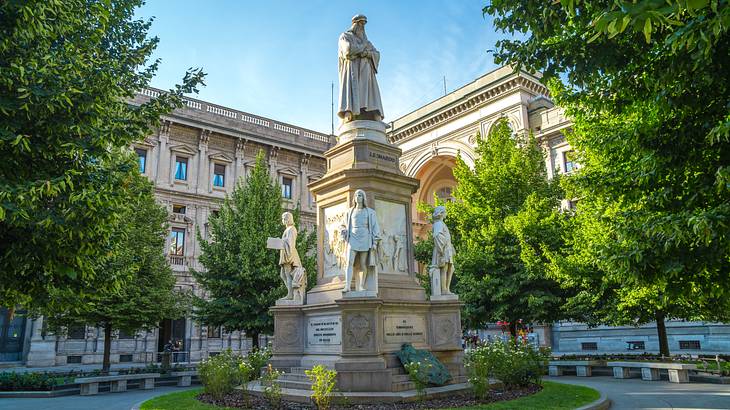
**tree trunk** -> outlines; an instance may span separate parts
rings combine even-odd
[[[102,372],[109,372],[110,368],[110,355],[111,345],[112,331],[112,327],[110,323],[106,323],[104,327],[104,342],[103,359]]]
[[[259,347],[259,333],[257,332],[255,333],[251,333],[252,343],[252,348],[258,349]]]
[[[661,355],[668,358],[670,354],[667,335],[665,324],[665,316],[663,312],[657,311],[655,315],[660,352],[660,356]]]
[[[516,340],[517,332],[516,328],[516,324],[517,324],[515,320],[513,320],[509,322],[509,330],[511,337],[512,341]]]

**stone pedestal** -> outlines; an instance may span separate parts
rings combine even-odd
[[[429,350],[448,367],[455,383],[463,381],[463,352],[461,347],[460,302],[453,296],[430,300],[416,278],[411,217],[412,195],[419,187],[418,181],[403,174],[398,167],[401,150],[387,143],[384,123],[372,121],[354,121],[341,126],[338,145],[326,152],[328,171],[321,179],[308,186],[316,198],[318,221],[318,268],[317,283],[307,294],[305,306],[278,306],[270,308],[276,322],[272,364],[279,368],[311,367],[320,363],[338,371],[338,389],[344,392],[393,392],[395,383],[392,376],[403,369],[395,354],[404,343],[411,343],[415,348]],[[367,206],[375,210],[381,230],[381,237],[376,274],[368,277],[376,283],[361,292],[351,291],[343,294],[346,254],[346,246],[339,234],[357,189],[363,189],[367,195]]]

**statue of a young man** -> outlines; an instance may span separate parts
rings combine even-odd
[[[290,300],[294,299],[294,289],[295,287],[293,283],[296,269],[302,269],[302,264],[296,248],[297,231],[294,225],[293,215],[289,212],[282,213],[282,224],[286,226],[283,234],[281,238],[283,247],[280,250],[280,257],[279,262],[280,268],[280,275],[286,286],[287,290],[287,295],[284,299]]]
[[[348,255],[343,292],[350,292],[354,268],[358,266],[356,281],[356,291],[373,290],[365,288],[370,269],[376,269],[377,261],[377,246],[380,239],[380,232],[375,211],[366,205],[366,193],[359,189],[355,192],[354,205],[347,213],[345,222],[346,226],[341,233],[346,242]]]
[[[365,33],[365,25],[368,19],[363,15],[357,15],[352,18],[352,27],[340,35],[338,46],[339,96],[338,115],[345,123],[354,120],[370,120],[379,121],[384,117],[382,104],[376,75],[380,58],[380,54],[368,39]]]
[[[433,216],[433,222],[432,234],[434,243],[431,266],[432,282],[432,295],[451,295],[450,286],[454,270],[453,260],[455,252],[451,240],[450,232],[444,221],[446,214],[446,210],[444,206],[438,206],[434,209]],[[438,289],[434,289],[434,284],[439,284]]]

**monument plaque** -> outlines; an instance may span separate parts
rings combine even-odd
[[[309,346],[323,345],[328,346],[341,344],[341,319],[339,315],[332,315],[330,316],[314,316],[308,318],[307,333],[307,341]]]
[[[384,342],[390,344],[415,343],[426,343],[426,324],[425,317],[420,315],[389,315],[384,317]]]

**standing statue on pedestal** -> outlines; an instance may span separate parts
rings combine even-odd
[[[451,240],[450,232],[444,221],[446,214],[446,210],[444,206],[438,206],[434,209],[433,216],[433,224],[432,233],[434,244],[431,267],[431,272],[432,296],[438,296],[453,295],[450,290],[450,285],[454,270],[453,260],[455,253]]]
[[[347,213],[345,222],[346,226],[341,233],[346,242],[348,255],[343,292],[351,292],[351,284],[353,277],[354,266],[358,265],[356,280],[356,291],[373,291],[377,288],[366,288],[369,274],[375,274],[377,262],[377,247],[380,240],[380,232],[375,211],[366,205],[366,193],[359,189],[355,191],[354,204]]]
[[[282,224],[286,226],[281,238],[281,243],[279,264],[281,268],[280,275],[287,289],[287,295],[281,299],[288,300],[293,300],[300,303],[304,303],[304,297],[306,289],[306,273],[303,267],[296,247],[297,231],[294,225],[294,220],[293,215],[289,212],[282,213]]]
[[[338,44],[339,68],[339,102],[338,115],[345,122],[356,120],[368,120],[379,121],[384,117],[380,94],[376,76],[380,58],[380,54],[368,39],[365,33],[365,25],[368,19],[363,15],[357,15],[352,18],[352,27],[340,35]]]

